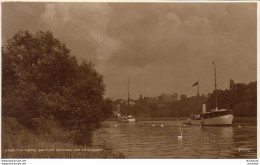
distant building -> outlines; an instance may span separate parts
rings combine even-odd
[[[159,104],[163,104],[172,103],[178,100],[178,94],[176,93],[162,93],[160,96],[156,97],[144,97],[144,101],[148,103]]]
[[[127,101],[122,99],[118,99],[114,101],[114,103],[119,104],[126,104],[127,102]]]
[[[128,104],[128,100],[118,99],[113,102],[116,104],[123,105],[121,104],[127,105]],[[136,101],[131,99],[129,101],[129,105],[135,105],[136,103]]]
[[[159,102],[159,98],[157,97],[146,97],[144,98],[147,103],[151,103],[158,104]]]
[[[162,93],[160,97],[159,96],[161,103],[172,103],[178,100],[178,94],[176,93]]]

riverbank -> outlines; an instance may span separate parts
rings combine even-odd
[[[188,117],[167,117],[169,118],[165,117],[137,117],[135,118],[139,121],[171,121],[186,120],[190,118]],[[256,124],[257,122],[257,117],[235,117],[233,123],[236,123],[250,121],[248,122],[252,123]],[[106,120],[108,121],[118,121],[118,118],[110,118],[108,119]]]
[[[176,117],[137,117],[135,118],[139,121],[170,121],[175,120],[173,121],[178,120],[184,120],[189,119],[184,117],[178,117],[180,118]],[[110,118],[105,121],[118,121],[118,118],[114,117],[115,118]]]
[[[19,123],[16,118],[6,118],[2,117],[2,158],[124,158],[125,156],[121,153],[114,151],[112,147],[104,145],[100,146],[82,146],[73,144],[70,138],[70,132],[62,130],[55,121],[49,121],[37,131],[30,130],[24,126]]]

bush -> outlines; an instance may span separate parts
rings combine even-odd
[[[3,103],[3,116],[8,117],[14,117],[18,118],[19,122],[28,128],[35,131],[39,127],[43,126],[43,122],[36,122],[32,118],[43,118],[47,119],[51,117],[60,122],[63,127],[68,130],[73,130],[77,132],[76,136],[85,136],[86,132],[89,134],[93,131],[88,125],[98,125],[112,114],[112,102],[104,99],[103,100],[104,90],[103,76],[96,71],[92,62],[84,61],[79,63],[66,46],[53,36],[51,32],[46,32],[40,31],[33,35],[27,31],[20,31],[11,38],[2,49],[3,75]],[[74,141],[79,144],[80,140]],[[81,140],[84,145],[86,141]],[[82,138],[74,138],[77,139],[84,139]]]

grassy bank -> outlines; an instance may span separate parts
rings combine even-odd
[[[35,124],[40,122],[41,124],[36,127],[32,130],[21,124],[20,124],[16,118],[2,118],[2,158],[124,158],[124,154],[116,152],[110,147],[104,146],[81,146],[73,144],[70,138],[70,132],[63,131],[61,128],[55,121],[51,120],[47,122],[41,121],[40,119],[34,120]]]

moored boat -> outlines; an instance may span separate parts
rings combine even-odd
[[[231,125],[232,125],[234,117],[233,111],[229,109],[218,109],[218,105],[217,90],[216,75],[216,71],[215,62],[211,63],[214,64],[215,82],[216,100],[216,109],[206,112],[206,106],[207,105],[203,104],[203,113],[196,115],[192,115],[190,120],[189,120],[192,125],[212,126]]]
[[[123,123],[134,123],[138,121],[131,115],[127,115],[129,116],[123,116],[118,119],[118,122]],[[129,112],[130,100],[129,85],[129,77],[128,79],[128,93],[127,108],[128,113]]]
[[[124,116],[120,117],[118,121],[118,122],[123,123],[134,123],[138,121],[131,115],[126,116],[128,117]]]
[[[209,126],[226,125],[231,125],[233,122],[234,117],[233,112],[232,110],[226,109],[222,109],[218,110],[213,110],[209,112],[201,114],[201,125],[205,126]]]
[[[188,122],[192,125],[201,125],[201,119],[200,114],[196,114],[198,115],[191,115],[191,119],[188,120]]]
[[[213,110],[209,111],[211,112],[206,112],[204,111],[203,113],[196,115],[191,115],[191,118],[187,121],[192,125],[212,126],[228,125],[232,125],[234,117],[233,112],[232,110],[226,109],[215,110],[217,109]]]

